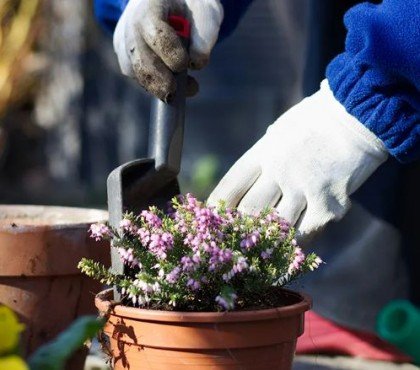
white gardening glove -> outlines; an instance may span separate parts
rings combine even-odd
[[[219,31],[223,18],[223,7],[218,0],[130,0],[127,5],[116,27],[113,40],[114,46],[122,72],[126,75],[136,79],[144,88],[162,100],[169,101],[176,90],[176,83],[172,72],[178,72],[187,68],[200,69],[206,65],[209,59],[210,53],[217,40]],[[172,27],[167,23],[168,15],[180,15],[185,17],[191,22],[191,39],[188,53]],[[194,95],[198,90],[198,83],[189,75],[187,90],[188,95]]]
[[[325,79],[319,91],[294,106],[269,127],[265,135],[239,159],[224,177],[210,196],[208,200],[210,204],[217,204],[219,200],[225,200],[228,207],[237,206],[245,213],[257,213],[267,206],[275,206],[283,217],[296,227],[299,235],[304,238],[322,228],[330,221],[342,218],[350,206],[349,196],[385,161],[388,155],[383,143],[346,110],[334,97]]]

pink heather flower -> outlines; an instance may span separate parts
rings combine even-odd
[[[295,253],[293,261],[290,264],[288,269],[288,273],[291,274],[294,272],[299,270],[302,264],[305,260],[305,255],[300,247],[297,247],[296,246],[294,254]]]
[[[162,234],[156,233],[150,235],[150,241],[148,247],[148,248],[154,255],[160,259],[166,259],[168,250],[172,249],[173,245],[173,235],[167,232],[163,232]]]
[[[191,240],[190,245],[191,247],[196,248],[200,246],[200,245],[203,241],[202,235],[198,235],[196,236]]]
[[[323,262],[323,261],[320,257],[316,257],[314,261],[309,267],[311,271],[312,271],[318,268]]]
[[[135,234],[137,231],[137,227],[134,225],[133,224],[131,220],[127,219],[122,219],[120,222],[120,228],[124,231],[128,232],[129,233]]]
[[[143,246],[147,246],[150,241],[150,235],[151,235],[150,231],[144,228],[140,228],[137,232],[138,237],[139,235],[140,242],[141,242]]]
[[[190,233],[188,233],[184,240],[184,244],[186,245],[190,245],[194,239],[194,235]]]
[[[230,281],[230,280],[234,277],[235,273],[233,270],[228,271],[230,272],[225,273],[222,275],[222,279],[226,282]]]
[[[150,301],[150,297],[147,295],[155,293],[159,293],[161,290],[160,284],[158,282],[152,283],[148,283],[142,280],[137,279],[133,281],[133,285],[142,290],[145,295],[143,298],[146,302]]]
[[[228,249],[221,249],[223,250],[219,250],[218,254],[219,262],[223,264],[224,263],[230,262],[232,259],[233,254],[232,250]]]
[[[177,266],[171,272],[166,275],[166,281],[172,284],[176,283],[179,278],[179,276],[181,272],[181,268]]]
[[[276,227],[272,226],[270,226],[266,229],[265,233],[265,237],[268,238],[276,231]],[[263,221],[262,219],[261,221]]]
[[[198,251],[192,256],[192,260],[195,264],[199,264],[201,261],[201,256],[199,251]]]
[[[211,243],[212,243],[216,244],[213,242],[211,242],[210,245],[206,242],[204,242],[201,244],[201,248],[205,251],[203,252],[210,253],[212,249]]]
[[[274,210],[266,216],[264,220],[266,224],[267,223],[271,223],[275,222],[276,223],[280,226],[280,230],[287,233],[290,231],[290,223],[284,219],[280,217],[279,213],[278,212]]]
[[[169,217],[173,218],[174,217],[174,213],[176,212],[173,206],[172,201],[168,201],[166,204],[166,213]]]
[[[232,251],[228,249],[222,250],[218,248],[214,248],[211,252],[210,251],[211,255],[209,259],[209,271],[214,271],[219,266],[227,263],[231,261],[232,259]]]
[[[241,248],[248,249],[249,249],[255,246],[258,242],[260,238],[260,234],[258,231],[254,231],[250,234],[246,235],[244,239],[242,240],[240,244]]]
[[[284,232],[288,233],[290,230],[290,225],[286,220],[282,219],[279,224],[280,224],[280,229]]]
[[[197,266],[196,265],[190,256],[183,256],[181,259],[182,270],[187,272],[191,272],[195,270]]]
[[[131,267],[133,267],[137,266],[141,267],[141,265],[137,259],[138,258],[135,258],[133,249],[131,248],[126,249],[122,248],[119,248],[117,249],[123,263]]]
[[[141,215],[144,219],[145,221],[150,227],[157,228],[161,227],[162,223],[162,220],[155,214],[151,211],[143,210],[141,213]]]
[[[227,249],[221,249],[213,242],[211,242],[209,247],[208,250],[209,255],[210,253],[209,264],[209,271],[214,271],[217,267],[217,266],[225,264],[231,261],[232,259],[233,254],[231,250],[226,248]]]
[[[189,287],[193,290],[195,291],[200,289],[201,285],[200,282],[191,278],[187,281],[187,287]]]
[[[228,225],[232,224],[235,220],[237,216],[237,212],[236,212],[229,208],[228,207],[225,211],[225,217],[224,222],[227,226]]]
[[[161,287],[159,283],[157,282],[156,281],[153,285],[153,291],[159,293],[161,292]]]
[[[230,305],[224,298],[219,295],[220,296],[217,296],[215,300],[223,309],[228,310],[229,310],[230,306]]]
[[[127,219],[122,219],[120,222],[120,227],[124,229],[128,229],[129,228],[133,225],[132,224],[131,220]]]
[[[218,295],[215,299],[216,302],[225,310],[231,310],[233,309],[235,304],[235,300],[237,299],[237,295],[233,293],[230,293],[228,297],[224,297],[220,295]]]
[[[266,260],[270,258],[273,252],[273,248],[269,248],[261,252],[261,257]]]
[[[182,217],[178,211],[174,213],[176,214],[175,215],[174,218],[176,221],[175,229],[180,232],[182,233],[186,233],[188,230],[187,225],[184,219],[182,219]]]
[[[93,238],[97,241],[99,241],[103,239],[103,238],[107,236],[111,236],[111,231],[109,227],[104,224],[92,224],[89,230],[92,238]]]
[[[161,279],[162,278],[165,276],[165,273],[163,269],[158,267],[158,275]]]
[[[241,272],[247,269],[249,266],[245,257],[241,256],[240,256],[236,262],[232,269],[235,273]]]
[[[216,230],[216,239],[220,241],[223,241],[225,237],[224,233],[222,231],[218,230]]]
[[[147,296],[138,295],[137,298],[137,302],[139,306],[141,306],[150,301]]]
[[[281,218],[278,213],[278,212],[274,210],[275,211],[270,212],[265,218],[265,221],[268,223],[276,222],[279,223],[281,222]]]

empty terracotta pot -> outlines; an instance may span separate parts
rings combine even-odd
[[[82,257],[92,258],[109,265],[110,259],[109,244],[100,245],[88,236],[88,229],[91,223],[107,220],[107,213],[99,210],[61,207],[29,206],[0,206],[0,303],[8,306],[16,312],[26,327],[22,340],[23,353],[27,356],[40,346],[52,339],[80,315],[97,313],[93,303],[94,295],[102,289],[101,284],[87,277],[77,269],[77,265]],[[83,361],[77,360],[81,365],[71,370],[83,369]]]
[[[104,329],[103,343],[107,346],[115,370],[129,369],[134,370],[193,370],[290,370],[292,363],[297,339],[304,331],[304,312],[310,308],[310,298],[291,291],[279,289],[279,293],[284,297],[284,307],[254,311],[224,312],[205,312],[201,313],[187,312],[175,312],[141,309],[112,304],[113,290],[107,290],[97,295],[95,302],[101,314],[107,316],[107,323]]]

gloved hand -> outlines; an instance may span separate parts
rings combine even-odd
[[[296,227],[298,234],[304,238],[320,229],[330,221],[342,218],[350,206],[349,196],[387,159],[388,154],[382,142],[345,109],[334,97],[325,79],[319,91],[294,106],[269,127],[265,135],[236,162],[209,197],[209,204],[217,204],[219,200],[225,200],[228,207],[238,206],[241,211],[249,213],[257,213],[267,206],[275,206],[283,217]]]
[[[126,75],[136,79],[144,88],[162,100],[169,101],[176,90],[176,83],[172,72],[180,72],[188,67],[192,69],[200,69],[207,64],[212,49],[217,40],[219,31],[223,18],[223,7],[218,0],[130,0],[127,5],[115,29],[113,41],[122,72]],[[168,15],[183,15],[191,22],[191,35],[189,53],[183,46],[181,40],[167,21]],[[198,92],[198,83],[189,75],[187,93],[190,96]]]

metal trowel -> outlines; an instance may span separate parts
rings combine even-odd
[[[126,163],[113,170],[108,177],[107,182],[109,221],[111,226],[118,228],[121,220],[125,212],[134,212],[136,215],[153,204],[165,210],[169,201],[180,192],[177,176],[180,169],[183,140],[187,76],[186,70],[176,75],[177,91],[169,103],[165,103],[157,98],[152,98],[148,155],[147,158],[134,160]],[[168,22],[182,39],[185,46],[188,48],[190,28],[189,21],[182,17],[173,15],[168,17]],[[117,252],[112,248],[111,256],[113,270],[118,273],[124,273],[124,266]],[[121,297],[114,296],[115,300]]]

